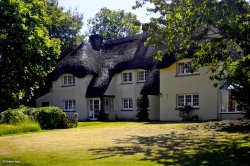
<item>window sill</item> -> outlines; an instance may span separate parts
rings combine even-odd
[[[243,111],[238,111],[234,112],[220,112],[220,114],[245,114],[247,112]]]
[[[145,83],[146,81],[147,80],[143,81],[137,81],[137,83]]]
[[[199,73],[192,73],[188,74],[178,74],[174,77],[179,77],[192,76],[197,76],[201,74]]]
[[[64,112],[76,112],[76,110],[64,110]]]
[[[76,85],[74,84],[72,85],[63,85],[60,87],[72,87]]]
[[[132,84],[134,83],[132,82],[122,82],[121,85]]]
[[[132,109],[124,110],[123,108],[121,111],[125,112],[129,111],[129,112],[134,110]]]
[[[192,107],[193,110],[197,110],[201,108],[198,107]],[[176,107],[175,110],[179,110],[180,108],[184,108],[182,107]]]

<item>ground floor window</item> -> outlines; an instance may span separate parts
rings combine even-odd
[[[69,112],[76,111],[76,104],[75,100],[64,100],[63,104],[64,106],[64,110],[65,112]]]
[[[122,101],[122,110],[127,111],[132,111],[133,107],[133,102],[132,98],[123,98]]]
[[[230,89],[221,89],[220,92],[220,111],[224,113],[235,113],[244,112],[248,108],[244,105],[239,104],[235,99],[235,98],[232,94]]]
[[[104,111],[109,112],[113,112],[114,110],[114,98],[106,97],[103,98],[104,106]]]
[[[185,105],[189,105],[195,108],[198,108],[199,106],[199,95],[197,94],[179,94],[181,95],[177,95],[177,108],[187,106]]]

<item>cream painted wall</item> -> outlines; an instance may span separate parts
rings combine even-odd
[[[178,94],[191,94],[195,93],[199,94],[199,109],[194,112],[199,116],[199,120],[217,119],[218,103],[218,88],[213,87],[213,82],[209,78],[211,72],[209,67],[200,68],[198,74],[189,75],[185,76],[177,76],[177,63],[175,63],[170,66],[166,68],[160,70],[160,91],[161,95],[160,96],[160,120],[165,121],[180,121],[179,112],[176,108],[177,106],[176,99]],[[187,62],[189,59],[184,59],[178,62]]]
[[[158,96],[149,95],[148,97],[149,99],[149,110],[150,108],[149,115],[149,119],[152,120],[160,120],[160,97]]]
[[[51,106],[55,105],[54,104],[53,92],[50,92],[46,94],[37,99],[36,100],[36,105],[37,107],[41,107],[42,106],[42,102],[49,102],[50,107]]]
[[[63,109],[63,101],[66,100],[71,100],[71,99],[76,101],[76,111],[79,115],[79,120],[84,120],[88,119],[88,107],[87,100],[85,96],[88,85],[92,78],[92,75],[88,75],[83,78],[79,78],[75,77],[75,86],[62,86],[63,84],[63,76],[68,75],[72,75],[67,73],[62,75],[55,81],[53,81],[52,87],[53,91],[41,97],[36,100],[37,106],[41,106],[41,102],[48,101],[49,101],[51,105],[59,107]]]
[[[145,83],[138,82],[138,72],[142,70],[138,69],[136,70],[126,70],[113,76],[108,88],[105,93],[105,95],[111,95],[115,96],[115,106],[114,104],[115,110],[114,108],[115,112],[109,117],[115,117],[115,116],[119,119],[136,119],[137,112],[136,103],[137,98],[140,96],[140,92],[144,84]],[[124,98],[132,98],[133,102],[133,111],[122,111],[122,99]],[[128,72],[132,72],[132,83],[130,83],[126,84],[122,83],[122,74]],[[157,108],[155,102],[154,104],[155,99],[154,99],[150,102],[154,105],[151,107]]]

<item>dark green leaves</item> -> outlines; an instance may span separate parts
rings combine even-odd
[[[124,10],[120,10],[116,11],[110,10],[107,8],[102,8],[100,12],[96,13],[95,17],[88,20],[88,26],[89,34],[98,34],[102,35],[104,39],[110,39],[123,37],[136,34],[136,33],[140,32],[140,23],[136,16],[136,15],[133,14],[129,12],[130,13],[125,13]]]

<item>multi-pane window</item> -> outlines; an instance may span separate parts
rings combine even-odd
[[[187,75],[192,74],[192,68],[193,62],[182,62],[178,63],[178,70],[177,68],[178,72],[178,75]],[[197,71],[194,71],[194,73],[197,73]]]
[[[150,72],[145,70],[146,71],[139,71],[138,74],[138,82],[142,82],[146,81],[148,77]]]
[[[114,98],[105,97],[104,100],[104,111],[111,112],[115,111],[114,110]]]
[[[131,83],[132,81],[132,72],[126,72],[128,73],[123,73],[122,76],[122,82],[125,83]]]
[[[122,100],[122,110],[132,110],[133,109],[133,105],[132,98],[125,98],[123,99]]]
[[[177,107],[183,107],[187,105],[189,105],[196,108],[199,107],[199,95],[197,94],[186,94],[182,95],[177,95]]]
[[[75,111],[76,109],[76,104],[75,100],[64,100],[64,111]]]
[[[63,79],[63,85],[67,86],[70,85],[75,85],[75,77],[72,75],[66,75],[68,76],[64,76]]]

